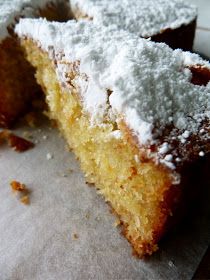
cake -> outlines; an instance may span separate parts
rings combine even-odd
[[[49,111],[49,117],[55,121],[78,159],[85,174],[87,182],[95,185],[99,192],[111,206],[121,222],[124,235],[132,245],[136,254],[140,257],[150,255],[158,249],[158,243],[183,212],[184,207],[192,201],[198,187],[199,172],[209,155],[210,150],[209,131],[210,93],[210,64],[196,55],[179,49],[174,51],[163,43],[155,43],[113,26],[96,25],[89,21],[70,21],[66,23],[49,22],[42,19],[21,19],[15,30],[19,37],[27,59],[36,70],[36,79],[44,92]]]
[[[192,5],[186,4],[179,0],[174,0],[170,1],[164,0],[144,0],[138,1],[130,0],[118,1],[102,0],[43,0],[9,0],[0,2],[0,76],[1,80],[0,89],[0,127],[10,127],[18,117],[30,108],[32,97],[42,93],[35,81],[32,68],[26,60],[24,60],[22,52],[17,42],[13,32],[13,27],[20,17],[44,17],[49,20],[66,21],[74,16],[79,20],[83,18],[93,21],[94,24],[103,26],[114,25],[120,29],[124,29],[145,38],[150,37],[155,41],[161,41],[165,42],[174,48],[192,49],[193,40],[195,31],[197,13],[196,8]]]
[[[93,21],[94,23],[106,26],[114,24],[120,29],[123,29],[136,34],[144,38],[149,38],[150,36],[152,40],[158,42],[164,42],[175,49],[180,48],[186,50],[192,50],[193,42],[195,31],[197,14],[197,10],[195,6],[180,0],[132,0],[117,0],[113,1],[107,0],[70,0],[71,8],[73,14],[76,19],[86,18]]]
[[[25,59],[15,37],[13,30],[14,25],[20,17],[45,17],[50,20],[65,20],[69,18],[69,13],[68,2],[65,0],[23,0],[5,0],[0,2],[0,76],[1,80],[0,87],[0,127],[9,127],[16,119],[20,115],[28,108],[33,95],[37,95],[40,90],[35,81],[33,74],[33,69]]]

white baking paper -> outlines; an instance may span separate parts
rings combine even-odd
[[[145,261],[139,260],[132,256],[132,250],[126,239],[120,234],[120,230],[114,226],[115,218],[110,212],[110,208],[96,192],[95,188],[87,185],[73,154],[67,150],[65,142],[55,129],[51,129],[47,121],[41,128],[32,129],[20,128],[15,131],[21,136],[26,131],[30,131],[34,141],[38,141],[35,148],[21,154],[17,153],[5,146],[0,148],[0,280],[9,279],[13,280],[50,279],[190,279],[198,265],[210,241],[209,217],[205,207],[201,208],[195,205],[199,210],[195,218],[189,218],[185,226],[181,226],[177,231],[168,236],[161,246],[161,250]],[[12,192],[9,184],[11,180],[17,180],[27,185],[31,192],[30,197],[31,202],[28,206],[21,203]],[[51,155],[52,159],[47,159]]]

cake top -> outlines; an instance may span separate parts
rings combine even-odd
[[[7,27],[11,25],[12,24],[14,24],[17,17],[33,17],[38,16],[38,11],[35,9],[44,7],[47,4],[56,2],[56,0],[0,0],[0,41],[6,37],[8,36],[8,31]]]
[[[89,18],[93,18],[94,23],[106,25],[116,24],[118,28],[123,29],[143,37],[149,37],[158,34],[162,31],[168,29],[176,29],[182,25],[186,25],[195,20],[197,13],[196,7],[180,0],[114,0],[116,1],[108,0],[70,0],[70,2],[72,9],[75,14],[80,13],[84,16],[88,16]]]
[[[79,61],[79,69],[81,78],[76,81],[80,88],[84,108],[90,114],[93,125],[99,125],[107,118],[113,118],[118,122],[123,119],[138,140],[139,144],[149,148],[153,145],[158,146],[157,154],[159,155],[159,160],[169,167],[174,168],[173,160],[179,161],[180,153],[172,154],[173,143],[183,146],[188,138],[196,136],[204,142],[208,140],[209,130],[210,104],[210,82],[206,81],[204,85],[196,85],[192,83],[193,77],[192,67],[210,70],[210,63],[201,59],[198,55],[178,50],[173,51],[165,44],[152,42],[125,31],[119,31],[112,26],[106,28],[95,25],[87,21],[60,23],[51,23],[41,19],[34,20],[30,19],[21,19],[15,30],[20,37],[27,37],[33,39],[43,50],[48,52],[51,58],[56,61],[56,71],[61,84],[68,85],[68,77],[64,74],[69,71],[69,63]],[[196,153],[202,155],[205,148],[196,140],[199,147],[196,148]]]

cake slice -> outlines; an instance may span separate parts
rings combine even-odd
[[[93,21],[94,23],[106,26],[111,25],[116,25],[118,29],[123,29],[142,37],[147,38],[151,37],[152,40],[158,42],[164,42],[174,49],[179,48],[186,50],[192,50],[194,36],[195,32],[197,13],[196,7],[182,0],[123,0],[117,0],[113,1],[107,0],[70,0],[72,12],[76,19],[86,18]]]
[[[37,81],[44,91],[49,111],[49,117],[57,122],[59,128],[79,160],[88,182],[93,183],[118,216],[123,227],[124,234],[140,257],[151,254],[157,250],[159,241],[181,213],[185,205],[191,201],[197,188],[199,171],[210,152],[209,133],[210,89],[210,64],[197,55],[179,50],[174,51],[164,44],[154,43],[113,27],[97,26],[87,21],[60,23],[51,23],[41,19],[21,19],[15,30],[20,38],[28,60],[35,68]]]
[[[16,40],[13,30],[14,25],[20,17],[45,17],[50,20],[65,20],[69,18],[69,8],[67,0],[44,0],[46,1],[38,0],[8,0],[4,1],[0,1],[0,77],[1,81],[0,86],[0,127],[8,127],[15,121],[18,116],[24,113],[28,106],[33,96],[37,94],[40,90],[35,81],[33,74],[34,73],[32,68],[24,58],[23,54]]]

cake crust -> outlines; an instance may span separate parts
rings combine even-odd
[[[152,41],[157,42],[163,42],[170,46],[172,49],[176,49],[180,48],[183,50],[188,51],[192,51],[195,34],[196,26],[196,19],[187,25],[183,25],[178,28],[174,29],[170,29],[170,28],[164,30],[159,34],[153,35],[151,38]]]

